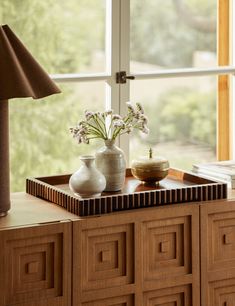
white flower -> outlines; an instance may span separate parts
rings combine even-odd
[[[141,104],[140,103],[136,103],[137,109],[142,115],[144,112],[144,110]]]
[[[114,127],[125,128],[125,124],[123,120],[118,120],[116,121],[115,121],[113,125]]]
[[[133,128],[131,127],[127,127],[127,132],[128,134],[132,132],[133,130]]]
[[[149,130],[146,126],[142,126],[141,128],[140,126],[140,129],[143,133],[148,134],[149,134]]]
[[[82,143],[82,139],[81,135],[79,135],[76,137],[78,144]]]
[[[79,130],[76,126],[75,128],[70,128],[70,132],[72,133],[74,138],[76,138],[78,134]]]
[[[70,127],[69,129],[71,133],[74,133],[75,129],[75,128]]]
[[[105,115],[112,115],[113,114],[113,110],[111,109],[106,111],[105,110]]]
[[[133,115],[135,112],[134,108],[131,103],[132,102],[127,102],[126,105],[127,103],[128,112],[132,113]]]
[[[138,120],[140,119],[140,117],[141,113],[138,111],[134,113],[134,118]]]
[[[86,124],[86,122],[84,121],[80,121],[78,124],[78,128],[84,127]]]
[[[88,122],[91,118],[93,118],[94,114],[94,112],[89,111],[85,111],[85,116]]]
[[[122,117],[118,114],[114,114],[112,118],[114,119],[112,120],[122,120]]]
[[[78,131],[79,135],[85,135],[87,131],[85,128],[82,128]]]
[[[148,121],[147,117],[143,114],[140,114],[139,118],[140,122],[141,120],[145,125]]]
[[[134,129],[138,129],[144,133],[148,133],[149,131],[147,127],[147,118],[144,114],[144,110],[140,103],[136,103],[136,107],[133,107],[131,103],[127,101],[127,108],[128,110],[126,115],[122,117],[121,115],[117,114],[113,114],[113,110],[107,110],[103,112],[96,112],[85,110],[85,119],[81,120],[74,128],[70,128],[70,132],[71,132],[74,138],[76,138],[79,144],[82,143],[89,144],[91,139],[99,138],[105,140],[109,138],[114,140],[120,135],[127,133],[131,133]]]

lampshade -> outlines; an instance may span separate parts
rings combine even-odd
[[[7,25],[0,26],[0,165],[1,169],[0,174],[0,216],[5,215],[10,208],[10,198],[9,175],[9,130],[8,99],[15,98],[31,97],[36,99],[51,95],[56,93],[60,93],[60,89],[55,84],[22,43]]]
[[[2,100],[19,97],[31,97],[35,99],[44,97],[56,93],[60,92],[59,88],[55,84],[48,75],[37,62],[17,37],[7,25],[0,26],[0,100]]]

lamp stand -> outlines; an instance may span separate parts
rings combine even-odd
[[[1,217],[5,216],[10,208],[10,176],[9,153],[9,113],[8,100],[4,100],[0,101],[0,217]]]

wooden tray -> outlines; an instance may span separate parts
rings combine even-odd
[[[155,206],[168,204],[212,200],[227,198],[227,184],[225,183],[209,180],[193,174],[184,172],[180,170],[171,168],[167,177],[157,185],[151,186],[146,186],[132,176],[130,169],[127,169],[126,176],[125,186],[120,192],[112,193],[104,192],[100,197],[94,198],[82,199],[75,195],[70,191],[68,183],[71,175],[64,175],[26,179],[26,192],[32,195],[56,204],[79,216],[85,216],[110,213],[116,211]]]

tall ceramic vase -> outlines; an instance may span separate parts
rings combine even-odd
[[[100,196],[102,191],[104,190],[106,185],[106,181],[104,176],[95,166],[95,157],[93,156],[87,155],[89,156],[81,156],[80,159],[82,163],[82,164],[78,171],[77,171],[70,177],[69,184],[71,190],[77,195],[83,198]]]
[[[100,149],[96,154],[96,165],[98,169],[102,172],[106,179],[106,186],[105,191],[115,192],[121,190],[124,185],[125,180],[126,166],[126,162],[124,152],[120,148],[116,146],[114,140],[105,140],[105,146]]]

